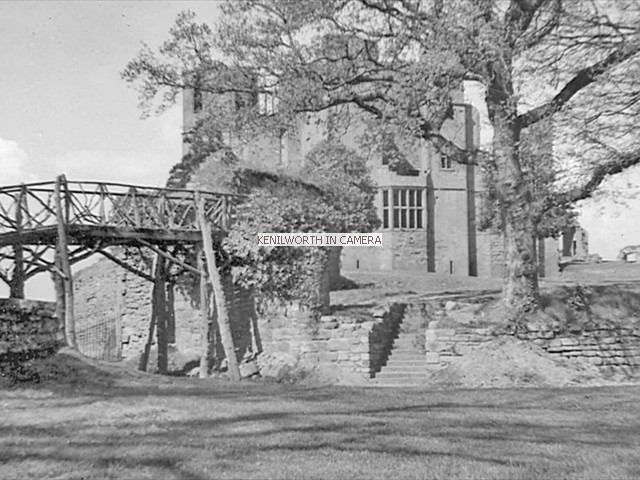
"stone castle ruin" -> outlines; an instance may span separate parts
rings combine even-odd
[[[427,142],[418,142],[398,136],[389,137],[381,151],[365,151],[356,139],[363,133],[364,124],[357,117],[334,133],[345,146],[355,149],[367,159],[371,174],[378,186],[376,204],[381,224],[383,247],[346,247],[334,254],[328,267],[329,284],[339,284],[340,272],[405,270],[485,277],[502,276],[503,249],[499,235],[480,231],[477,226],[483,189],[481,176],[473,164],[461,165],[446,158]],[[364,377],[372,376],[384,361],[393,340],[392,332],[401,318],[396,310],[370,320],[320,315],[294,305],[265,308],[256,305],[250,292],[238,290],[227,278],[225,287],[231,308],[233,334],[239,359],[258,359],[264,371],[288,356],[289,363],[306,362],[310,365],[336,366]],[[151,284],[108,263],[98,262],[80,273],[76,282],[76,295],[78,299],[79,344],[88,349],[100,344],[104,346],[103,358],[113,357],[133,362],[152,339],[149,335]],[[282,136],[243,139],[229,134],[226,140],[239,158],[275,169],[297,171],[303,164],[306,153],[327,135],[323,120],[303,117]],[[201,333],[196,296],[170,285],[167,297],[174,301],[169,317],[169,337],[175,369],[184,369],[199,359]],[[451,119],[446,122],[442,134],[463,148],[474,149],[479,143],[481,119],[474,99],[461,91]],[[187,133],[207,110],[207,103],[221,102],[220,96],[186,90],[183,97],[184,129]],[[537,243],[541,276],[558,275],[558,245],[554,239],[542,239]],[[233,106],[237,99],[224,97]],[[185,155],[190,150],[185,142]]]

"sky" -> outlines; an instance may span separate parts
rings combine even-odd
[[[163,187],[171,166],[181,159],[181,110],[179,105],[160,116],[141,120],[137,92],[120,78],[120,73],[140,49],[142,40],[155,48],[165,40],[177,14],[182,10],[191,9],[204,21],[215,21],[217,2],[191,1],[103,1],[32,2],[0,0],[0,185],[52,180],[62,172],[70,179],[120,182]],[[45,275],[27,282],[27,297],[52,299],[49,277]],[[0,283],[0,297],[8,295],[4,285]]]
[[[179,105],[162,115],[141,120],[136,91],[120,78],[120,73],[140,49],[142,40],[154,48],[164,41],[178,12],[187,9],[195,11],[201,21],[214,22],[218,9],[217,2],[193,1],[98,1],[37,2],[0,0],[0,185],[53,179],[63,172],[69,179],[121,182],[157,186],[163,186],[169,170],[181,158],[181,111]],[[640,185],[640,170],[615,183],[612,194],[605,201],[585,206],[582,220],[590,235],[591,250],[607,258],[614,258],[621,246],[640,243],[640,197],[623,206],[611,201],[626,184]],[[27,291],[38,295],[40,287],[27,284]],[[7,294],[0,285],[0,296]]]
[[[0,115],[0,184],[37,180],[52,180],[57,174],[64,173],[71,179],[86,179],[162,185],[171,165],[179,161],[181,153],[180,133],[181,117],[179,108],[174,108],[163,116],[142,120],[137,105],[137,92],[120,78],[120,72],[139,50],[142,40],[155,47],[163,41],[178,12],[183,9],[191,8],[204,20],[213,20],[218,6],[212,2],[79,2],[34,2],[0,1]]]

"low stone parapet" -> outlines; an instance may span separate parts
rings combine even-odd
[[[54,352],[64,345],[64,334],[59,324],[55,311],[55,303],[40,301],[16,299],[0,299],[0,362],[11,356],[26,356],[30,357],[43,356]]]
[[[584,327],[580,332],[572,333],[560,332],[531,325],[515,336],[520,339],[530,341],[543,349],[553,356],[587,361],[606,371],[614,371],[618,370],[630,373],[640,369],[640,329],[632,328],[618,328],[611,326],[600,326]],[[464,355],[474,348],[504,335],[496,333],[488,328],[440,328],[440,321],[431,321],[425,335],[426,356],[425,363],[432,368],[443,368],[455,357]]]

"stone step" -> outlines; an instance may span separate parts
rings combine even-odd
[[[386,367],[379,372],[382,374],[423,374],[427,369],[427,365],[423,365],[419,366],[392,366]]]
[[[408,355],[402,356],[402,355],[390,357],[387,360],[387,365],[394,364],[407,364],[422,365],[426,363],[426,358],[425,354],[420,354],[418,355]]]
[[[422,363],[424,364],[418,365],[407,366],[397,365],[390,365],[382,369],[378,374],[386,375],[387,373],[391,374],[395,374],[397,373],[401,374],[414,375],[425,375],[429,370],[426,364]]]
[[[407,322],[400,325],[399,332],[393,343],[391,351],[386,364],[375,376],[371,382],[377,386],[400,387],[420,387],[425,385],[429,374],[429,369],[426,363],[424,344],[425,327],[421,326],[424,321],[415,319],[406,319]]]
[[[376,383],[381,384],[408,385],[424,385],[428,383],[428,377],[425,375],[392,375],[388,376],[375,376]]]
[[[393,359],[412,360],[425,360],[425,353],[418,350],[414,350],[396,351],[394,349],[388,358],[389,360]]]
[[[426,360],[423,356],[421,359],[401,360],[391,360],[393,359],[388,360],[386,366],[384,367],[385,369],[393,367],[406,368],[419,368],[417,369],[423,368],[427,365]]]
[[[396,377],[424,377],[428,375],[428,370],[425,365],[418,369],[405,369],[407,370],[399,369],[392,369],[390,370],[384,369],[376,375],[376,378],[383,377],[391,376]]]

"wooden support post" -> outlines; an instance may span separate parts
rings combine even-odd
[[[229,206],[226,195],[225,194],[222,198],[222,212],[220,224],[221,229],[225,231],[228,229],[229,211]]]
[[[166,284],[166,307],[167,329],[167,336],[169,344],[175,344],[176,340],[175,335],[175,283],[167,281]]]
[[[115,305],[116,309],[115,324],[115,341],[116,345],[115,350],[115,360],[120,361],[122,358],[122,320],[125,313],[126,305],[125,301],[126,287],[125,272],[118,272],[117,276]]]
[[[14,257],[14,269],[10,281],[10,298],[15,298],[24,299],[24,294],[25,275],[24,270],[24,256],[22,244],[18,241],[13,245]],[[26,201],[26,187],[23,183],[15,201],[16,208],[15,212],[16,228],[16,233],[19,240],[23,228],[23,205]]]
[[[66,309],[65,306],[65,292],[64,277],[62,274],[62,268],[61,257],[59,251],[59,246],[56,245],[55,250],[55,257],[54,261],[55,269],[52,273],[56,298],[56,314],[60,330],[64,332],[66,327],[65,314]]]
[[[136,196],[136,188],[134,187],[130,187],[132,205],[133,209],[135,226],[138,228],[142,227],[141,220],[140,212],[138,208],[138,204]]]
[[[106,225],[107,221],[106,213],[105,200],[106,197],[105,192],[105,187],[102,183],[98,186],[99,194],[99,205],[100,225]]]
[[[237,382],[241,379],[232,335],[231,328],[221,276],[218,270],[215,257],[215,252],[213,247],[211,226],[206,217],[204,200],[198,194],[198,214],[200,227],[202,234],[202,239],[207,265],[209,276],[212,286],[221,338],[228,364],[228,373],[231,380]]]
[[[213,295],[209,295],[208,304],[208,309],[210,322],[211,351],[210,355],[214,362],[216,368],[220,368],[220,363],[224,356],[224,348],[222,352],[218,349],[221,342],[220,333],[218,325],[218,316],[215,303],[215,299]]]
[[[208,378],[208,371],[210,348],[211,341],[210,336],[210,319],[208,313],[208,290],[205,266],[203,255],[204,255],[202,243],[199,243],[196,248],[197,266],[200,273],[199,279],[200,297],[200,311],[201,333],[201,347],[200,370],[200,378]]]
[[[139,368],[140,371],[146,371],[147,369],[151,348],[155,334],[155,330],[158,318],[158,313],[157,308],[158,302],[155,300],[158,295],[158,283],[155,279],[157,280],[159,271],[163,266],[159,264],[164,261],[163,257],[157,255],[154,264],[154,284],[152,294],[152,304],[151,313],[148,336],[145,348],[140,357]]]
[[[158,262],[159,267],[156,270],[156,276],[154,286],[153,302],[156,310],[157,336],[157,364],[159,373],[164,374],[168,373],[168,328],[167,313],[166,288],[166,262],[163,257],[159,257]]]
[[[56,178],[54,193],[54,199],[56,211],[58,242],[58,251],[61,269],[64,274],[65,318],[65,333],[67,345],[73,349],[77,349],[75,326],[73,282],[69,256],[67,234],[68,208],[63,209],[62,196],[62,192],[63,182],[66,186],[66,179],[63,174]],[[68,204],[68,197],[66,202]]]

